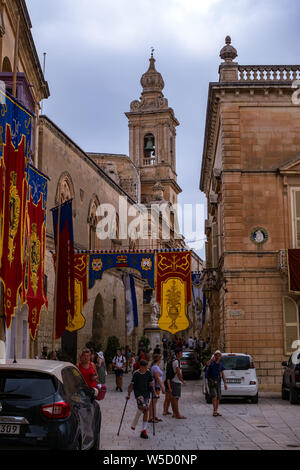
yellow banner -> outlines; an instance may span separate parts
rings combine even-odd
[[[189,321],[186,315],[187,302],[186,297],[186,284],[182,279],[171,277],[162,283],[161,290],[161,315],[158,324],[162,330],[175,334],[180,331],[187,329],[189,325]]]

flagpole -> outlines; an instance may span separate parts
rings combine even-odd
[[[129,273],[125,272],[125,276],[124,291],[124,301],[125,319],[125,337],[124,352],[126,348],[127,338],[127,319],[126,302],[126,292],[127,278],[128,274]]]
[[[16,36],[15,40],[14,57],[13,75],[12,94],[15,98],[16,96],[17,82],[17,71],[18,65],[19,51],[19,47],[20,27],[20,15],[17,16]]]
[[[60,235],[59,237],[60,232],[61,212],[61,203],[58,207],[58,218],[56,232],[56,255],[55,276],[54,301],[53,316],[53,322],[52,343],[52,352],[56,351],[55,350],[56,338],[56,327],[57,305],[57,295],[58,275],[59,257]]]

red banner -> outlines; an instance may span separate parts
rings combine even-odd
[[[45,293],[44,278],[45,242],[46,244],[45,218],[45,214],[43,196],[42,192],[38,204],[34,204],[31,192],[31,187],[29,187],[28,215],[27,220],[27,245],[28,249],[27,272],[27,279],[26,300],[28,307],[28,325],[32,339],[35,339],[38,326],[39,327],[41,310],[43,306],[49,307]]]
[[[287,250],[288,254],[288,271],[289,287],[289,291],[293,293],[299,294],[300,292],[300,249],[289,249]]]
[[[160,306],[160,310],[159,327],[163,330],[168,331],[173,334],[177,332],[187,329],[189,325],[189,321],[186,314],[188,305],[192,300],[191,277],[191,252],[165,252],[157,253],[156,282],[156,299]]]
[[[4,285],[4,310],[6,318],[6,326],[10,329],[12,318],[18,305],[18,295],[19,293],[22,301],[22,283],[24,276],[24,250],[25,228],[25,218],[27,194],[27,184],[25,172],[25,136],[23,136],[19,145],[16,149],[12,142],[11,130],[9,124],[6,127],[6,142],[3,146],[3,172],[2,189],[3,193],[2,198],[2,209],[1,216],[3,224],[1,228],[2,238],[2,246],[0,262],[0,276]]]
[[[156,287],[156,299],[159,304],[161,300],[161,289],[162,283],[166,280],[171,277],[179,278],[186,283],[186,295],[187,305],[191,302],[192,298],[191,279],[191,252],[183,251],[185,252],[169,252],[161,252],[157,254],[157,264]]]
[[[79,330],[85,326],[85,318],[83,315],[83,308],[86,303],[88,299],[88,277],[89,255],[85,253],[75,253],[74,256],[74,315],[72,318],[69,314],[66,329],[71,332]],[[56,267],[56,256],[57,255],[53,254],[54,267]]]
[[[74,248],[73,231],[72,208],[72,200],[70,200],[52,210],[53,220],[53,228],[55,239],[56,252],[58,253],[56,272],[56,318],[55,322],[56,326],[56,339],[60,338],[62,334],[66,329],[71,319],[73,319],[75,314],[74,295]]]

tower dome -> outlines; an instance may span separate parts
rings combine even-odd
[[[153,51],[149,60],[149,62],[150,62],[148,70],[142,75],[141,80],[141,84],[143,88],[143,93],[152,92],[159,92],[161,93],[165,85],[161,74],[156,70],[155,65],[155,60],[153,56]]]

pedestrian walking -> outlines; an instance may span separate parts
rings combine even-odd
[[[43,346],[42,352],[41,353],[39,357],[39,359],[43,359],[44,360],[48,359],[48,348],[47,346]]]
[[[130,357],[129,368],[130,372],[133,373],[135,369],[134,369],[136,361],[136,354],[133,352],[132,352]]]
[[[218,349],[214,354],[212,358],[208,361],[207,366],[205,373],[206,378],[208,382],[210,396],[212,400],[213,406],[213,416],[223,416],[218,411],[219,404],[221,399],[221,378],[223,379],[224,389],[227,390],[227,386],[224,371],[225,369],[221,360],[221,353]]]
[[[161,360],[161,354],[154,354],[153,359],[150,370],[153,378],[155,387],[156,395],[152,400],[150,404],[149,411],[149,422],[153,422],[157,423],[162,421],[162,419],[158,418],[156,409],[158,400],[160,396],[160,390],[165,395],[165,388],[163,382],[163,372],[159,367]]]
[[[194,343],[194,341],[191,335],[190,338],[188,340],[188,348],[193,349]]]
[[[167,349],[168,341],[168,339],[167,339],[165,334],[164,334],[162,339],[163,349]]]
[[[130,429],[135,429],[139,418],[143,413],[143,425],[140,437],[144,439],[148,439],[147,429],[148,423],[148,417],[150,394],[151,392],[156,396],[154,381],[151,373],[148,368],[148,364],[147,360],[141,360],[140,363],[139,369],[134,372],[128,390],[127,400],[129,400],[133,389],[136,400],[138,409],[135,416]]]
[[[164,348],[163,351],[163,358],[164,366],[165,368],[168,359],[168,355],[169,353],[167,348]]]
[[[83,377],[89,388],[97,388],[98,376],[98,374],[95,365],[91,360],[91,353],[90,349],[86,348],[84,349],[83,349],[79,357],[78,365],[77,366],[83,376]]]
[[[163,408],[163,414],[164,416],[168,415],[172,415],[172,414],[169,410],[170,404],[172,407],[172,391],[171,384],[169,379],[165,379],[164,383],[165,389],[165,398]]]
[[[97,359],[96,370],[97,368],[99,383],[101,384],[105,384],[106,380],[107,371],[106,370],[105,360],[104,355],[102,351],[99,351],[97,354],[98,358]]]
[[[116,378],[116,391],[118,391],[122,392],[123,382],[123,377],[124,371],[126,367],[126,359],[124,355],[122,354],[120,349],[117,349],[116,354],[112,361],[112,365],[114,369]]]
[[[57,353],[56,351],[51,351],[48,356],[48,359],[51,360],[58,360]]]
[[[169,362],[167,366],[166,379],[170,381],[171,388],[172,392],[172,396],[171,401],[173,412],[173,417],[177,419],[186,419],[186,417],[180,414],[179,409],[179,400],[181,396],[181,385],[187,383],[183,379],[180,364],[180,360],[182,356],[182,350],[176,349],[175,352],[175,357]]]

